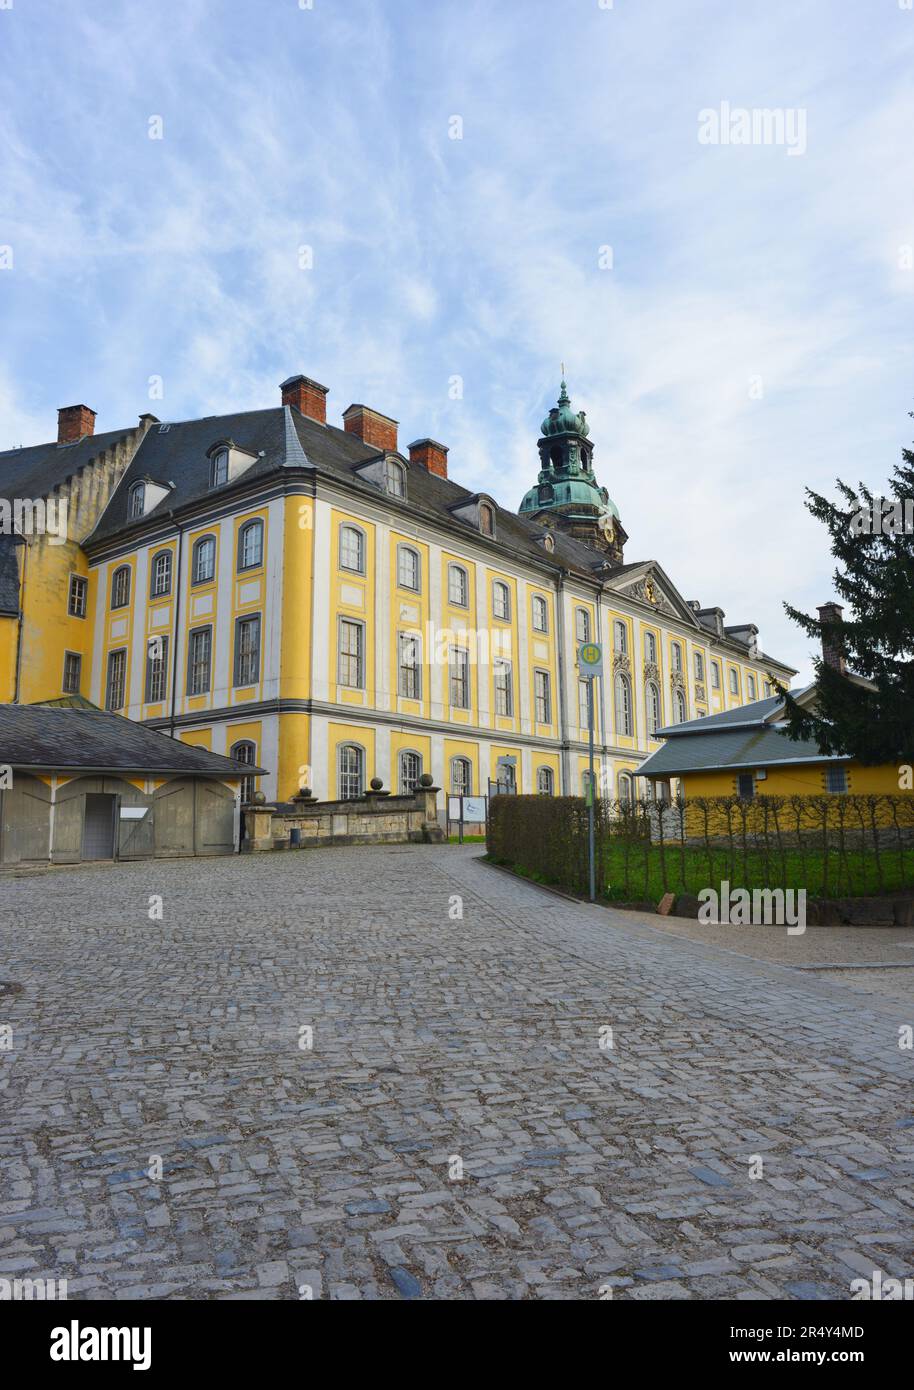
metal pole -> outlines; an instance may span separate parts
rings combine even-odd
[[[589,755],[589,876],[590,902],[595,901],[595,790],[594,767],[594,678],[592,675],[588,680]]]

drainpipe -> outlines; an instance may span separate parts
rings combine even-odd
[[[560,736],[561,743],[560,752],[560,789],[562,795],[568,795],[568,745],[565,664],[566,656],[564,594],[564,584],[565,570],[560,570],[557,580],[557,624]]]
[[[601,775],[600,786],[603,787],[603,774],[605,770],[607,753],[606,702],[604,685],[605,679],[605,669],[606,651],[604,648],[604,674],[598,677],[600,696],[600,711],[599,718],[601,741],[599,746]],[[602,600],[605,590],[605,585],[598,584],[596,594],[597,634],[597,641],[603,649],[602,618]],[[632,683],[633,693],[632,699],[634,704],[634,679]]]
[[[170,735],[173,739],[175,735],[176,701],[178,660],[180,625],[180,608],[182,584],[182,570],[184,530],[180,524],[176,523],[178,534],[177,563],[177,572],[175,596],[175,613],[173,638],[170,723]],[[169,513],[170,518],[174,523],[174,510]]]

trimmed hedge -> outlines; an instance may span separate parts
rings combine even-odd
[[[805,888],[810,897],[849,897],[914,888],[914,794],[894,796],[823,795],[810,797],[700,798],[661,807],[649,801],[631,803],[600,799],[594,807],[598,894],[619,901],[657,899],[667,892],[695,894],[726,879],[733,888]],[[490,798],[487,837],[488,857],[534,879],[585,895],[588,890],[588,809],[584,798],[504,795]]]

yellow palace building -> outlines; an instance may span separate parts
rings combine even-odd
[[[516,514],[449,478],[447,447],[422,437],[401,451],[396,420],[362,404],[351,405],[337,427],[326,420],[327,388],[300,374],[285,381],[275,407],[177,423],[143,415],[133,428],[96,435],[94,412],[83,405],[61,409],[55,442],[0,453],[0,702],[88,701],[204,748],[267,768],[256,784],[271,799],[285,800],[306,785],[322,800],[356,796],[377,776],[391,790],[408,791],[426,771],[445,792],[486,793],[490,781],[520,792],[581,794],[587,764],[586,683],[579,679],[575,652],[584,640],[603,644],[604,674],[597,684],[597,761],[604,795],[631,796],[635,770],[659,746],[658,730],[767,698],[775,677],[788,685],[793,670],[760,651],[754,624],[725,625],[723,611],[683,599],[657,562],[625,560],[626,535],[617,509],[597,480],[589,424],[572,406],[564,383],[540,430],[538,476]]]

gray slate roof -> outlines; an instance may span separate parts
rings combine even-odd
[[[62,445],[53,442],[0,452],[0,497],[11,499],[16,497],[34,499],[45,497],[54,487],[62,483],[104,450],[123,439],[130,433],[129,428],[86,437],[72,444]]]
[[[674,725],[658,731],[658,736],[667,740],[662,748],[648,757],[635,772],[637,776],[658,777],[676,776],[692,772],[761,767],[810,761],[830,762],[846,760],[836,756],[823,754],[814,740],[790,740],[782,725],[768,722],[784,704],[779,695],[711,716]]]
[[[221,777],[260,774],[266,771],[184,743],[148,727],[113,713],[57,706],[0,704],[0,763],[23,769],[74,771],[87,770],[133,773],[170,773]]]
[[[773,696],[713,715],[668,726],[658,731],[658,738],[678,737],[694,731],[707,732],[735,725],[758,725],[764,723],[783,703],[780,696]]]

